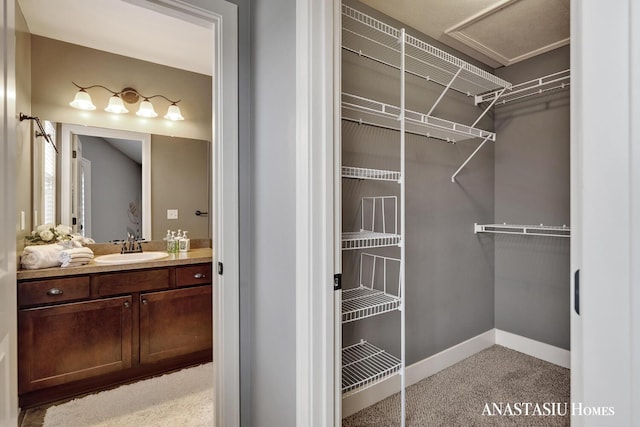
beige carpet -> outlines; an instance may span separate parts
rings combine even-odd
[[[58,406],[50,407],[45,414],[44,427],[206,427],[213,426],[213,365],[209,363],[169,374],[123,386],[110,390],[76,399]]]
[[[569,370],[500,346],[495,345],[407,388],[407,426],[423,427],[440,426],[569,426],[569,416],[492,416],[482,415],[486,403],[513,404],[519,402],[542,403],[568,403],[570,413],[570,377]],[[342,427],[391,427],[400,425],[400,397],[396,394],[343,420]]]

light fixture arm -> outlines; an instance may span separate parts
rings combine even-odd
[[[147,100],[157,97],[159,97],[163,98],[170,103],[172,104],[170,105],[175,105],[181,101],[182,100],[178,100],[174,101],[170,99],[165,96],[160,94],[154,95],[147,97],[143,95],[138,92],[139,95],[143,98]]]
[[[161,94],[146,96],[141,93],[137,90],[131,87],[127,87],[119,91],[115,91],[105,86],[101,85],[81,86],[72,81],[72,83],[79,89],[85,91],[92,88],[99,87],[106,90],[114,95],[118,95],[120,96],[127,93],[134,93],[144,100],[148,100],[156,97],[160,97],[164,99],[173,105],[177,105],[181,100],[172,100],[165,96]]]
[[[57,155],[59,153],[57,148],[55,144],[52,140],[50,135],[46,133],[46,132],[39,118],[34,116],[29,116],[19,112],[19,121],[27,120],[31,120],[35,121],[40,131],[40,133],[36,132],[36,137],[40,136],[44,137],[46,141],[50,143],[53,147]]]
[[[82,91],[86,91],[87,89],[91,89],[97,87],[99,87],[108,91],[115,95],[118,95],[122,92],[114,91],[104,86],[100,85],[93,85],[84,87],[79,85],[74,82],[72,82],[74,85]]]

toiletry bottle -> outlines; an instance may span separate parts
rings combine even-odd
[[[166,242],[166,249],[168,253],[170,253],[172,252],[171,235],[171,231],[169,230],[167,230],[167,234],[165,238],[163,240],[167,241]]]
[[[190,240],[187,235],[188,231],[186,229],[183,234],[181,239],[179,241],[179,251],[182,252],[188,252],[190,248]]]
[[[168,252],[173,253],[177,253],[178,251],[178,242],[176,238],[175,231],[173,231],[172,230],[171,235],[169,242],[171,243],[169,245],[170,251]]]

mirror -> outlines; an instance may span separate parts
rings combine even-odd
[[[128,234],[151,240],[150,151],[151,135],[117,130],[63,124],[61,128],[60,141],[61,168],[60,191],[60,223],[72,225],[74,231],[100,242],[125,239]]]
[[[75,231],[99,242],[123,239],[130,233],[148,240],[161,240],[168,230],[188,230],[191,238],[211,238],[207,214],[210,210],[210,145],[208,141],[155,135],[111,129],[63,124],[57,127],[59,175],[56,186],[46,185],[34,186],[34,190],[43,193],[34,198],[34,202],[58,199],[57,215],[54,222],[72,225]],[[46,175],[44,167],[34,167],[34,183],[41,182]],[[177,213],[177,219],[167,218],[171,213]],[[46,211],[44,204],[39,210]],[[39,150],[34,145],[34,153]]]

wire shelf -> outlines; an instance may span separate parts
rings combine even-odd
[[[450,87],[459,92],[469,95],[475,95],[511,86],[510,83],[448,53],[410,35],[406,35],[405,68],[407,73],[445,85],[461,70]],[[343,18],[343,48],[381,63],[400,69],[400,52],[399,43],[401,35],[399,30],[374,18],[343,4],[342,8]]]
[[[560,237],[571,238],[571,228],[565,225],[561,226],[546,226],[542,224],[538,225],[526,225],[502,224],[476,224],[474,226],[474,233],[482,232],[486,233],[523,235],[536,236]]]
[[[378,348],[366,341],[362,340],[357,344],[343,348],[342,351],[342,386],[343,396],[361,391],[377,383],[398,372],[402,368],[402,363],[399,359],[383,350]]]
[[[342,290],[342,322],[347,323],[395,310],[401,308],[401,278],[400,269],[401,263],[400,259],[365,253],[361,253],[360,258],[358,287]]]
[[[504,91],[501,96],[497,91],[476,96],[476,105],[485,102],[490,102],[497,98],[495,105],[500,106],[513,101],[533,96],[537,96],[547,94],[551,92],[566,89],[570,87],[570,69],[562,71],[515,85]]]
[[[474,138],[486,138],[495,142],[495,133],[409,110],[405,110],[406,132],[450,142],[458,142]],[[352,94],[342,93],[342,119],[351,121],[400,131],[400,111],[399,107]]]
[[[399,182],[401,181],[401,176],[400,172],[396,171],[375,169],[355,167],[342,166],[342,178],[362,179]]]
[[[361,197],[361,224],[360,231],[356,232],[342,232],[342,250],[373,248],[379,247],[400,245],[401,237],[398,233],[398,204],[396,196]]]
[[[399,246],[401,241],[401,236],[397,234],[384,233],[367,231],[362,231],[358,232],[342,232],[342,249],[345,250],[363,249],[392,246]]]
[[[366,318],[395,310],[400,307],[400,299],[396,296],[362,286],[342,291],[342,322],[345,323]]]

